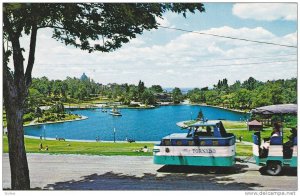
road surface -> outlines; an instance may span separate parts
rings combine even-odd
[[[281,176],[274,177],[261,174],[258,166],[253,164],[239,163],[229,170],[222,168],[221,169],[209,167],[181,167],[156,165],[152,163],[152,157],[140,156],[142,157],[132,156],[100,156],[78,155],[58,155],[36,154],[27,154],[30,172],[31,188],[35,189],[58,190],[216,190],[239,190],[245,191],[249,190],[276,191],[297,191],[297,181],[296,170],[286,169],[285,174]],[[10,172],[8,154],[3,154],[3,189],[10,189]]]

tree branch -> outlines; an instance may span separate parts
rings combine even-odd
[[[4,101],[7,102],[11,97],[10,91],[11,92],[10,88],[15,88],[13,80],[13,77],[8,67],[8,60],[9,56],[8,51],[5,51],[4,42],[3,45],[3,89]]]
[[[46,28],[53,28],[65,30],[65,28],[57,26],[51,25],[44,25],[42,26],[38,26],[37,29]]]
[[[28,61],[26,70],[25,75],[25,80],[26,88],[28,89],[30,85],[32,80],[32,76],[31,76],[34,63],[35,57],[36,42],[37,36],[37,25],[35,21],[34,24],[32,26],[32,30],[31,34],[30,45]]]

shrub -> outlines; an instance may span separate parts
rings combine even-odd
[[[31,113],[24,114],[23,119],[25,121],[32,121],[34,118],[34,113],[30,112]]]

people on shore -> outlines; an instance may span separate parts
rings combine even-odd
[[[145,153],[150,151],[150,149],[146,146],[144,146],[144,147],[137,150],[133,150],[133,152],[145,152]]]
[[[42,150],[43,148],[43,144],[41,142],[39,145],[39,150]]]
[[[147,146],[143,146],[145,147],[141,150],[144,152],[148,152],[148,147]]]

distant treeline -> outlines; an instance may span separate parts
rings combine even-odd
[[[34,78],[31,86],[29,92],[28,104],[33,108],[38,107],[41,105],[48,105],[51,103],[59,102],[68,103],[79,103],[82,101],[88,101],[93,98],[101,96],[106,98],[112,101],[117,101],[121,102],[126,105],[129,105],[132,101],[139,102],[150,105],[151,104],[155,104],[157,102],[156,95],[164,92],[160,85],[152,85],[151,87],[147,88],[142,81],[139,81],[138,85],[130,84],[118,84],[114,83],[112,84],[104,85],[97,83],[91,79],[84,75],[82,75],[86,77],[76,78],[72,78],[68,77],[64,80],[50,80],[46,77],[38,78]],[[182,99],[182,95],[179,88],[175,88],[172,93],[174,102],[179,103]]]
[[[140,102],[146,104],[155,104],[160,101],[170,101],[175,103],[179,103],[185,99],[189,99],[193,103],[205,104],[230,108],[235,109],[249,109],[261,106],[267,105],[287,103],[297,103],[297,79],[295,78],[284,80],[283,79],[264,82],[259,81],[251,77],[247,80],[243,82],[237,81],[232,85],[228,85],[228,81],[226,78],[221,80],[211,88],[206,87],[202,88],[194,88],[184,95],[179,88],[175,88],[169,93],[165,92],[160,85],[153,85],[147,88],[141,80],[137,85],[131,84],[113,84],[103,85],[96,82],[86,76],[79,78],[72,78],[68,77],[64,80],[50,80],[46,77],[38,78],[34,78],[30,89],[28,101],[30,105],[35,107],[59,101],[62,102],[74,103],[100,96],[128,105],[132,102]]]
[[[249,79],[243,82],[237,81],[232,85],[228,85],[227,79],[219,80],[217,84],[211,90],[207,87],[203,88],[197,88],[190,90],[187,94],[187,98],[189,98],[191,102],[196,103],[201,103],[210,105],[219,106],[235,109],[250,109],[262,106],[268,105],[288,103],[297,103],[297,79],[295,78],[284,80],[283,79],[264,82],[259,81],[251,77]]]

